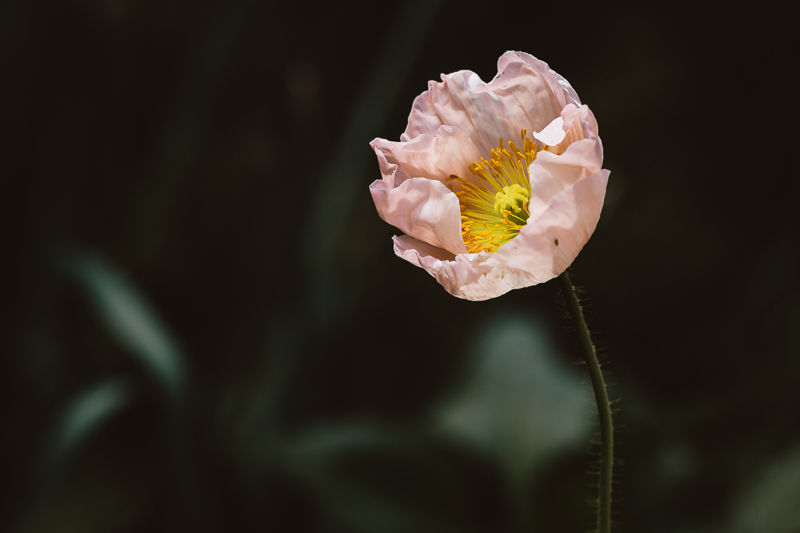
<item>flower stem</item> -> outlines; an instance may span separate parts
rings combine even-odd
[[[613,461],[613,435],[612,414],[605,383],[592,340],[579,301],[566,270],[558,278],[571,315],[577,330],[594,391],[600,423],[601,449],[599,471],[599,487],[597,517],[597,533],[611,533],[611,504]]]

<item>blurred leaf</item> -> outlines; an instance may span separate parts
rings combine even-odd
[[[295,473],[311,487],[340,530],[367,533],[457,533],[477,533],[482,528],[472,516],[476,510],[470,507],[471,498],[464,493],[470,490],[461,475],[460,469],[426,446],[419,433],[366,425],[353,424],[343,426],[319,428],[294,441],[286,453]]]
[[[120,342],[129,349],[162,384],[173,399],[179,397],[182,390],[185,372],[181,354],[176,344],[137,290],[117,272],[96,257],[83,257],[70,263],[69,267],[86,286],[101,317]]]
[[[437,419],[443,430],[487,450],[503,464],[510,478],[519,480],[552,455],[570,447],[585,446],[591,431],[592,398],[578,376],[556,358],[556,352],[543,325],[530,315],[501,315],[489,320],[483,329],[477,332],[472,353],[473,374],[461,392],[438,411]]]
[[[763,471],[759,479],[742,493],[736,505],[731,530],[736,533],[755,533],[759,532],[780,533],[797,533],[800,529],[800,449],[795,449],[792,453],[775,461]]]
[[[53,461],[58,462],[79,446],[90,435],[123,408],[130,404],[134,397],[133,391],[129,382],[119,378],[111,378],[83,391],[67,404],[57,426],[53,441]]]

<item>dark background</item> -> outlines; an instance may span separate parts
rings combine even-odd
[[[532,53],[567,78],[598,118],[610,179],[601,224],[573,266],[576,279],[591,299],[592,326],[605,349],[612,397],[619,399],[616,510],[622,532],[800,532],[800,348],[796,189],[795,55],[790,16],[771,4],[704,4],[504,3],[406,0],[402,3],[103,0],[6,0],[0,4],[0,218],[3,237],[0,393],[2,484],[0,530],[14,532],[263,531],[340,533],[586,531],[591,528],[593,403],[572,335],[556,306],[555,281],[478,304],[452,298],[424,272],[393,256],[390,237],[397,232],[378,218],[366,187],[380,174],[368,142],[376,136],[398,140],[413,100],[440,73],[469,68],[488,81],[508,48]]]

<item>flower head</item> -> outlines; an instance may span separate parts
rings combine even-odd
[[[415,99],[406,130],[399,143],[376,138],[371,144],[376,153],[383,178],[369,187],[380,217],[406,234],[394,238],[394,253],[430,273],[450,294],[471,300],[491,299],[513,289],[541,283],[558,276],[570,265],[596,228],[602,206],[609,172],[601,168],[603,155],[594,114],[580,100],[568,82],[536,58],[522,52],[507,52],[498,60],[498,74],[487,84],[469,70],[442,75],[442,83],[430,82],[427,90]]]

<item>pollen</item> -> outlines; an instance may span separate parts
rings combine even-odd
[[[550,148],[531,141],[527,135],[527,129],[523,128],[520,135],[521,147],[511,140],[504,146],[503,139],[499,139],[498,146],[490,151],[490,160],[483,158],[470,164],[469,169],[476,179],[468,180],[453,174],[447,180],[448,184],[459,199],[462,216],[462,237],[469,253],[485,252],[492,253],[518,235],[530,216],[529,208],[531,195],[531,187],[528,168],[536,158],[538,152]]]

